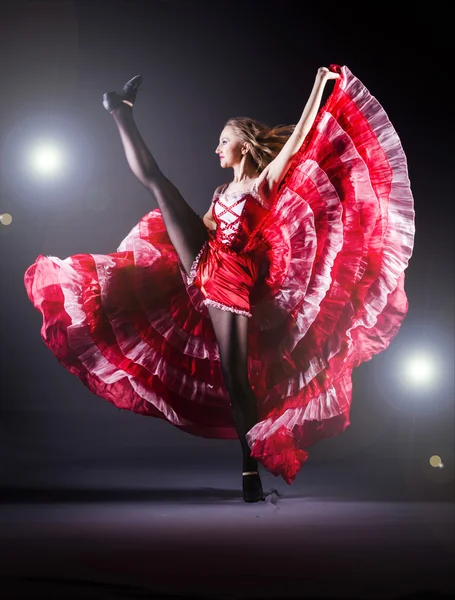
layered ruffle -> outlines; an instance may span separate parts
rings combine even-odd
[[[249,335],[249,377],[258,402],[260,421],[247,435],[253,454],[271,472],[291,483],[308,456],[307,449],[321,438],[338,434],[348,426],[352,392],[352,369],[387,347],[397,332],[408,309],[403,276],[412,252],[414,233],[413,201],[407,171],[406,159],[397,134],[380,104],[344,66],[334,89],[290,169],[274,206],[246,250],[262,249],[267,266],[252,295]],[[24,276],[29,299],[43,315],[42,337],[60,362],[92,391],[121,408],[164,419],[183,430],[205,437],[237,438],[228,395],[223,383],[216,340],[202,293],[183,272],[168,236],[158,209],[144,216],[120,245],[116,253],[105,255],[75,255],[64,260],[40,255]]]
[[[267,416],[249,432],[248,439],[253,453],[271,472],[283,475],[289,484],[307,457],[302,451],[323,437],[340,433],[349,425],[349,410],[352,393],[351,377],[352,369],[387,347],[396,334],[407,311],[407,300],[404,288],[404,273],[412,252],[414,237],[414,211],[405,155],[397,134],[380,104],[345,67],[340,69],[341,77],[289,172],[283,190],[270,217],[272,235],[281,240],[287,259],[272,252],[270,282],[279,281],[273,299],[267,298],[269,318],[274,314],[272,304],[277,310],[267,333],[276,343],[267,345],[267,362],[275,366],[269,369],[263,405]],[[297,236],[287,224],[295,228],[296,213],[307,215]],[[293,271],[288,266],[295,262],[295,256],[302,267]]]

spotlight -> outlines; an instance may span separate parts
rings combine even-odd
[[[0,177],[5,179],[9,188],[13,190],[17,199],[27,205],[40,206],[47,206],[68,204],[84,190],[96,163],[93,150],[96,146],[89,137],[89,131],[85,131],[84,123],[79,123],[48,112],[35,115],[25,120],[17,120],[3,138],[0,150]]]
[[[44,176],[55,175],[60,171],[64,164],[64,157],[62,149],[54,143],[48,141],[46,142],[37,144],[30,152],[29,160],[31,168],[38,174]]]
[[[416,355],[418,356],[411,357],[407,359],[404,368],[404,372],[407,382],[415,387],[419,387],[429,385],[435,381],[437,368],[436,367],[434,359],[429,355]]]

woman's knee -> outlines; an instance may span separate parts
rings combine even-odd
[[[155,170],[147,175],[146,186],[149,191],[156,196],[167,196],[170,192],[175,193],[177,190],[170,180],[167,179],[159,169]]]

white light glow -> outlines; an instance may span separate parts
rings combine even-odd
[[[64,167],[64,155],[61,148],[60,148],[55,144],[48,142],[45,143],[38,144],[30,151],[30,163],[32,168],[36,173],[47,176],[56,174]]]
[[[435,360],[429,355],[417,355],[407,358],[404,368],[404,373],[408,383],[414,386],[426,386],[435,381],[437,370]]]

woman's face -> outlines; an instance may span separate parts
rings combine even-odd
[[[219,143],[216,149],[216,153],[219,155],[220,161],[220,166],[223,168],[233,167],[234,165],[239,164],[243,156],[242,151],[242,143],[232,127],[226,126],[221,133]]]

